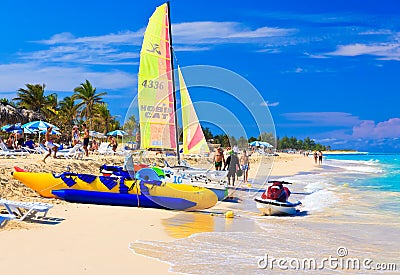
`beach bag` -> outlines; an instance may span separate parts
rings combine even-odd
[[[242,170],[239,168],[236,172],[237,176],[240,177],[243,175],[243,170]]]

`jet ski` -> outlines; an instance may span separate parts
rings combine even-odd
[[[269,181],[269,183],[272,183],[268,188],[260,197],[255,198],[256,204],[258,209],[265,215],[296,215],[300,211],[296,208],[301,205],[300,201],[293,202],[289,202],[288,199],[291,193],[289,189],[283,185],[288,184],[292,184],[284,181]]]

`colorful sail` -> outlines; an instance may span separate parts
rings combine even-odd
[[[178,65],[178,70],[180,90],[182,114],[183,136],[183,154],[200,154],[210,152],[200,124],[190,97],[179,66]]]
[[[174,120],[174,107],[171,57],[169,30],[169,24],[168,7],[166,3],[157,8],[149,20],[144,36],[142,47],[140,54],[140,64],[138,78],[138,97],[141,140],[141,149],[155,148],[172,149],[176,148],[176,139],[175,134],[176,128]]]

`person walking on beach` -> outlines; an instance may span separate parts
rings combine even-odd
[[[319,150],[318,155],[319,165],[322,165],[323,154],[321,150]]]
[[[317,151],[314,151],[313,155],[315,163],[316,165],[318,162],[318,156]]]
[[[50,156],[53,149],[54,153],[54,158],[57,158],[56,155],[58,149],[56,145],[52,142],[51,138],[52,126],[49,126],[45,134],[45,145],[47,149],[48,147],[48,154],[44,157],[43,162],[45,162],[46,158]]]
[[[87,128],[85,123],[83,123],[82,126],[84,131],[83,138],[83,148],[85,152],[86,157],[88,157],[88,153],[89,137],[89,130]]]
[[[235,184],[236,172],[239,168],[239,160],[237,156],[237,153],[233,151],[230,151],[230,156],[228,157],[226,162],[228,166],[228,175],[227,173],[228,181],[228,185],[230,185],[231,179],[232,177],[232,187]]]
[[[75,125],[73,126],[72,135],[72,145],[74,146],[80,142],[80,135],[79,130],[77,125]]]
[[[216,152],[215,157],[214,155],[215,168],[216,170],[220,170],[222,169],[222,165],[226,166],[225,157],[224,159],[223,151],[221,147],[219,147]]]
[[[243,150],[243,154],[240,158],[240,162],[241,168],[243,172],[243,180],[246,184],[248,180],[248,171],[250,168],[249,162],[249,158],[247,154],[246,150]]]

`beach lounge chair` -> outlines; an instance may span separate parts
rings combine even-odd
[[[4,227],[8,222],[10,220],[15,219],[15,215],[11,214],[0,214],[0,228]]]
[[[81,149],[82,145],[80,144],[78,144],[73,147],[69,149],[65,149],[57,151],[57,154],[55,155],[70,159],[73,158],[83,158],[83,152]]]
[[[7,157],[7,158],[11,157],[15,158],[15,155],[7,151],[3,151],[0,147],[0,156]]]
[[[0,206],[4,206],[10,215],[15,215],[16,220],[18,221],[22,221],[28,218],[28,219],[33,218],[41,218],[46,217],[47,213],[53,206],[52,204],[37,202],[26,202],[14,201],[2,199],[0,199]],[[39,212],[44,213],[40,216],[37,216]]]
[[[103,155],[113,155],[115,152],[111,149],[113,148],[109,147],[109,144],[105,142],[102,142],[99,146],[98,150],[97,151],[98,154]]]
[[[30,154],[26,151],[22,150],[12,150],[7,147],[5,143],[1,140],[0,141],[0,149],[5,152],[7,152],[12,155],[17,156],[26,156]]]

